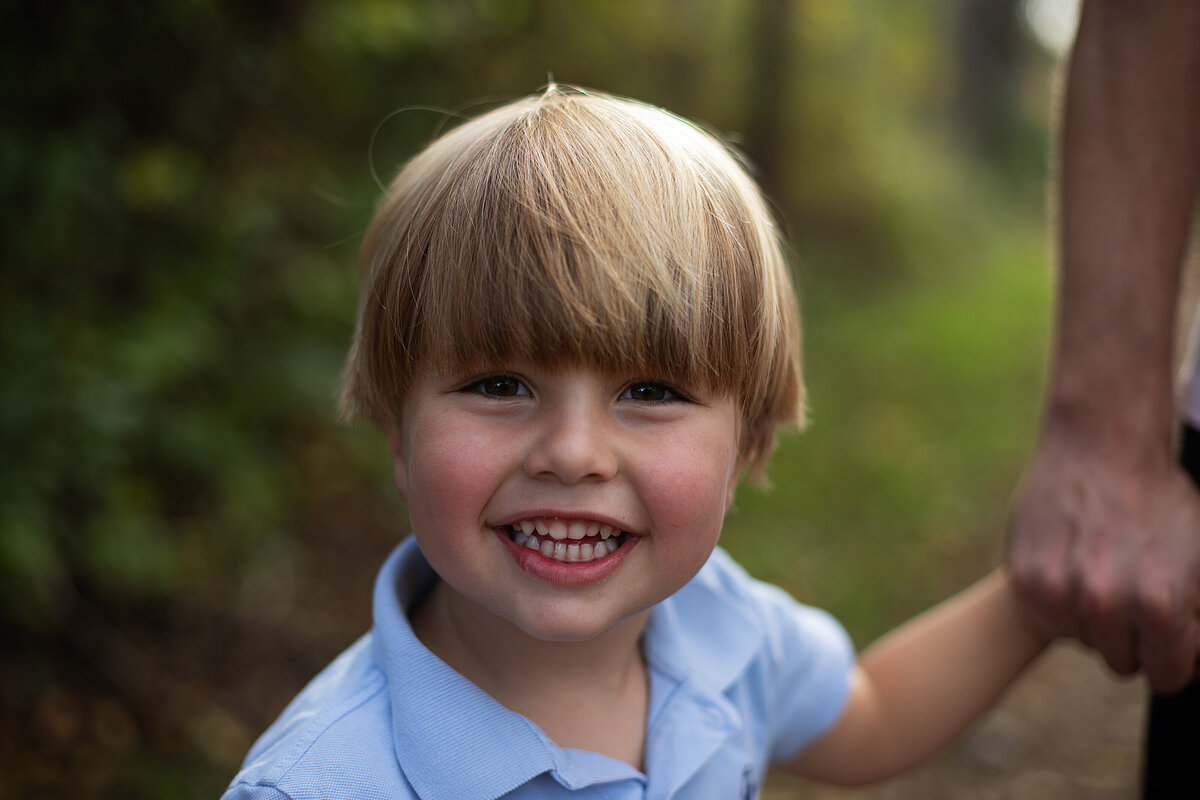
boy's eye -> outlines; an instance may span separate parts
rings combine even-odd
[[[531,392],[518,378],[508,375],[496,375],[486,377],[464,387],[464,391],[476,393],[494,397],[504,397],[531,396]]]
[[[684,399],[681,395],[664,384],[647,381],[633,383],[622,392],[620,399],[628,399],[650,403],[659,403]]]

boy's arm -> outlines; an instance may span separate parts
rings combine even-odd
[[[888,777],[922,761],[951,740],[992,703],[1043,648],[1047,640],[1033,632],[1020,618],[1006,572],[998,570],[968,589],[906,623],[867,649],[859,659],[845,710],[836,725],[791,762],[777,766],[806,778],[843,785],[860,785]]]

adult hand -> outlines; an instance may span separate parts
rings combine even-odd
[[[1136,466],[1119,463],[1065,438],[1048,433],[1043,440],[1016,496],[1009,520],[1007,560],[1021,600],[1032,622],[1048,635],[1073,637],[1098,650],[1119,675],[1143,671],[1155,692],[1168,693],[1181,689],[1195,676],[1200,630],[1200,494],[1185,473],[1173,462]]]

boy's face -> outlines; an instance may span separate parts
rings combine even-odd
[[[549,371],[525,365],[507,365],[502,369],[447,376],[428,371],[417,379],[404,402],[402,428],[389,432],[397,487],[406,500],[414,533],[460,614],[474,615],[475,622],[494,625],[498,616],[540,640],[586,640],[670,596],[695,575],[713,550],[733,494],[741,464],[738,443],[738,409],[735,399],[668,385],[637,375],[609,375],[586,367]]]

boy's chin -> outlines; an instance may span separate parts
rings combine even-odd
[[[535,618],[516,621],[517,626],[523,633],[532,638],[546,643],[579,643],[588,642],[625,628],[635,628],[639,634],[645,624],[649,611],[639,611],[619,619],[605,618],[590,614],[571,614],[562,609],[551,613],[539,614]]]

